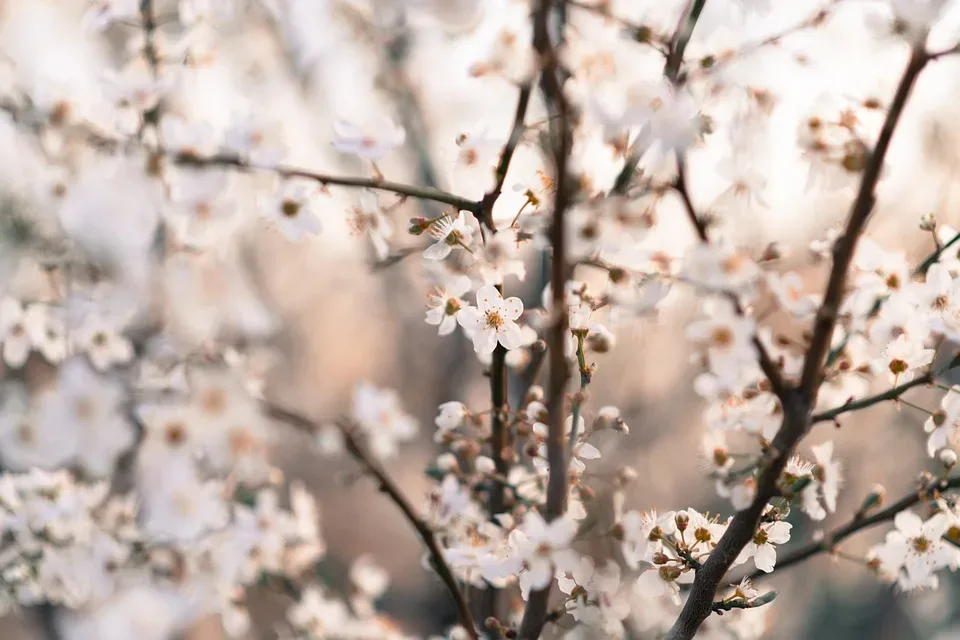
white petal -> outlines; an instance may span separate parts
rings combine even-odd
[[[492,285],[484,285],[477,290],[477,305],[481,312],[485,313],[492,310],[498,310],[503,301],[500,292]]]

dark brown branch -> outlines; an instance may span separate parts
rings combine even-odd
[[[427,549],[433,567],[447,588],[457,608],[459,620],[472,640],[479,640],[476,626],[468,604],[454,574],[446,561],[441,547],[433,531],[427,523],[418,513],[393,480],[374,457],[367,451],[365,446],[357,436],[353,427],[348,424],[338,423],[348,451],[378,483],[379,488],[400,510],[406,519],[415,530]],[[289,410],[266,402],[263,409],[272,418],[290,425],[308,433],[315,433],[318,427],[312,420]]]
[[[929,60],[927,55],[920,47],[915,47],[900,82],[874,149],[870,155],[843,235],[837,241],[833,250],[834,260],[824,299],[816,318],[810,346],[805,359],[800,388],[812,404],[815,400],[823,363],[829,347],[846,286],[847,273],[858,243],[875,204],[875,191],[881,172],[884,160],[894,133],[914,84]]]
[[[915,378],[909,382],[894,387],[884,392],[844,404],[840,406],[814,414],[811,418],[812,424],[833,420],[843,414],[863,409],[885,401],[897,399],[906,391],[915,387],[931,384],[936,377],[932,371]]]
[[[262,171],[272,172],[284,178],[301,178],[314,181],[323,186],[334,185],[365,188],[386,191],[406,196],[439,202],[473,213],[479,212],[480,207],[479,202],[466,199],[433,187],[420,187],[374,178],[365,178],[333,175],[285,165],[258,165],[247,162],[238,156],[230,154],[221,154],[201,157],[183,153],[171,155],[177,164],[196,168],[215,167],[228,167],[247,172]]]
[[[806,354],[800,388],[788,390],[783,399],[784,420],[768,454],[769,461],[757,479],[756,496],[748,508],[736,514],[716,547],[697,574],[689,596],[677,620],[667,636],[668,640],[687,640],[693,638],[703,621],[711,612],[715,594],[728,569],[755,534],[760,518],[770,498],[778,493],[777,483],[789,457],[811,425],[810,412],[815,403],[823,365],[837,318],[845,287],[848,268],[875,202],[875,190],[889,145],[913,87],[929,59],[921,48],[915,47],[900,81],[877,142],[864,170],[857,196],[853,204],[844,235],[838,240],[834,249],[834,261],[823,302],[817,315],[809,350]]]
[[[532,92],[533,78],[529,78],[521,85],[511,131],[500,156],[495,172],[495,185],[481,198],[479,210],[476,214],[480,223],[484,224],[492,233],[496,231],[493,219],[493,208],[501,194],[512,159],[525,130],[525,120]]]
[[[564,347],[569,329],[569,323],[565,295],[568,267],[566,257],[566,230],[565,215],[573,193],[573,185],[568,172],[568,162],[572,146],[572,132],[569,106],[563,91],[557,52],[552,41],[549,24],[553,12],[562,8],[562,0],[536,0],[533,18],[533,46],[539,58],[541,73],[540,85],[554,126],[552,139],[556,179],[556,188],[550,237],[552,249],[551,280],[552,295],[551,322],[548,335],[549,380],[546,396],[549,419],[547,442],[547,459],[549,466],[544,517],[548,522],[562,516],[566,508],[568,478],[564,442],[565,434],[564,397],[570,373]],[[531,592],[518,632],[519,640],[533,640],[539,637],[546,622],[552,581],[547,587]]]
[[[824,535],[823,540],[806,545],[780,557],[777,561],[774,572],[778,572],[820,553],[832,552],[839,543],[857,532],[894,519],[897,514],[923,501],[927,501],[933,492],[939,493],[960,487],[960,476],[944,480],[938,480],[907,495],[888,507],[869,516],[858,511],[850,521]],[[756,571],[749,575],[750,580],[756,580],[772,574]]]

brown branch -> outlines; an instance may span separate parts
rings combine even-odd
[[[668,81],[675,86],[683,84],[684,79],[680,74],[684,53],[704,7],[706,0],[691,0],[687,8],[681,16],[668,44],[668,52],[663,74]],[[642,152],[639,148],[633,148],[630,153],[622,169],[616,178],[611,193],[617,195],[625,194],[639,163]]]
[[[572,145],[572,132],[569,106],[564,96],[557,52],[552,41],[549,26],[552,13],[563,10],[563,0],[536,0],[533,18],[533,46],[539,58],[541,70],[541,86],[550,116],[554,123],[552,140],[556,179],[556,189],[550,237],[552,249],[551,280],[552,295],[551,324],[548,334],[548,355],[550,367],[547,394],[547,406],[549,421],[546,446],[549,469],[546,494],[545,518],[548,522],[562,516],[566,508],[568,478],[564,442],[565,435],[564,396],[570,373],[564,347],[569,323],[565,295],[568,267],[566,257],[566,230],[565,215],[575,188],[568,172],[568,163]],[[532,640],[539,638],[547,618],[552,581],[545,588],[531,592],[518,632],[519,640]]]
[[[406,519],[415,530],[427,549],[433,567],[447,588],[455,603],[460,623],[472,640],[479,640],[476,626],[468,604],[455,576],[446,561],[441,547],[433,531],[427,523],[418,513],[396,484],[379,463],[367,450],[350,425],[338,422],[347,450],[377,482],[380,490],[398,507]],[[317,432],[317,425],[311,420],[290,410],[265,402],[263,408],[270,417],[311,434]]]
[[[885,401],[898,399],[905,391],[918,386],[929,385],[934,381],[936,375],[931,371],[915,378],[909,382],[894,387],[884,392],[844,404],[840,406],[814,414],[811,418],[812,424],[833,420],[843,414],[863,409]]]
[[[449,205],[461,210],[477,213],[480,209],[480,203],[431,187],[420,187],[374,178],[366,178],[332,175],[301,168],[282,165],[258,165],[247,162],[238,156],[231,154],[219,154],[201,157],[190,154],[170,154],[177,164],[197,168],[222,167],[234,168],[246,172],[263,171],[272,172],[284,178],[301,178],[315,181],[323,186],[334,185],[365,188],[386,191],[405,196],[434,201]]]
[[[493,208],[501,194],[512,159],[525,130],[525,120],[532,92],[534,78],[530,77],[521,84],[513,122],[509,136],[501,153],[495,172],[496,181],[494,187],[483,196],[480,202],[479,212],[475,212],[480,223],[486,225],[491,232],[496,232],[493,216]]]
[[[714,550],[697,574],[689,596],[677,620],[667,636],[668,640],[687,640],[693,638],[703,621],[711,612],[715,594],[728,569],[754,535],[767,502],[778,493],[777,483],[789,457],[811,425],[810,412],[815,403],[824,361],[836,322],[845,287],[848,268],[875,202],[875,190],[889,145],[913,87],[930,58],[920,47],[914,47],[873,151],[869,156],[844,234],[834,247],[834,261],[825,296],[815,321],[813,336],[805,358],[800,388],[790,389],[782,400],[784,419],[767,456],[769,461],[757,479],[756,496],[748,508],[736,514]]]
[[[774,572],[778,572],[820,553],[833,552],[837,544],[859,531],[893,519],[899,513],[931,497],[931,492],[939,493],[960,487],[960,476],[947,479],[937,480],[907,495],[885,509],[868,516],[859,510],[847,523],[825,534],[823,540],[806,545],[782,556],[777,561]],[[754,581],[772,574],[757,570],[747,577]],[[730,582],[737,583],[738,579]]]

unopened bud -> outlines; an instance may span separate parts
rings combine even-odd
[[[775,261],[781,259],[784,255],[784,251],[782,245],[777,242],[772,242],[766,246],[766,247],[760,256],[758,260],[760,263]]]
[[[777,592],[773,591],[770,591],[759,596],[750,601],[751,607],[758,607],[773,602],[777,596]]]
[[[947,448],[942,450],[939,454],[939,458],[944,467],[948,471],[954,468],[957,462],[957,454],[951,449]]]
[[[925,215],[921,218],[919,226],[921,230],[931,232],[935,231],[937,227],[937,222],[934,214],[932,212]]]
[[[496,468],[494,462],[490,457],[481,455],[477,457],[474,463],[475,468],[478,473],[486,475],[494,472]]]
[[[617,522],[611,527],[610,532],[611,537],[618,541],[622,542],[625,538],[625,529],[622,523]]]
[[[675,580],[680,577],[681,573],[680,569],[676,567],[668,565],[664,565],[659,568],[659,573],[661,577],[665,581],[670,582]]]
[[[444,471],[455,471],[458,467],[458,462],[456,456],[450,452],[439,455],[436,461],[436,464],[438,468]]]
[[[624,486],[634,481],[638,476],[638,475],[635,469],[629,466],[625,466],[618,470],[616,477],[617,482],[620,486]]]
[[[857,514],[863,515],[874,509],[883,505],[886,498],[886,493],[884,487],[880,485],[874,485],[870,492],[865,498]]]
[[[667,563],[670,559],[665,553],[661,552],[655,552],[652,558],[653,565],[663,565]]]
[[[420,235],[429,227],[430,221],[423,217],[418,216],[412,218],[409,220],[408,231],[411,235]]]
[[[681,512],[676,514],[675,518],[675,522],[678,530],[682,532],[685,531],[689,523],[689,516],[685,513]]]

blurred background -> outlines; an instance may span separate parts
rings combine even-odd
[[[267,121],[293,164],[340,174],[364,174],[370,170],[335,153],[330,144],[333,120],[390,116],[408,131],[405,146],[378,165],[394,181],[436,185],[471,198],[484,190],[454,172],[457,135],[485,127],[494,138],[508,135],[517,89],[502,77],[471,77],[470,70],[518,15],[511,0],[266,0],[227,2],[194,37],[209,40],[209,57],[187,66],[179,90],[190,116],[218,121],[242,112]],[[362,380],[397,389],[407,410],[421,421],[421,435],[388,468],[415,503],[423,500],[431,483],[422,470],[438,452],[431,438],[437,405],[455,399],[477,408],[488,407],[488,383],[468,341],[460,332],[444,338],[422,320],[429,284],[417,257],[375,269],[368,241],[351,233],[349,218],[357,194],[332,187],[320,210],[324,231],[319,237],[295,245],[265,227],[250,240],[257,281],[284,323],[267,381],[267,396],[324,421],[349,411],[353,385]],[[784,250],[782,269],[799,271],[814,291],[821,289],[826,271],[808,257],[808,244],[844,218],[850,191],[826,193],[806,189],[807,168],[794,144],[798,125],[824,92],[891,95],[905,57],[905,47],[873,37],[852,17],[841,15],[814,34],[800,33],[776,51],[764,51],[738,67],[733,82],[772,93],[776,102],[769,129],[767,209],[727,214],[737,241],[758,251],[776,240]],[[682,330],[697,300],[676,290],[657,316],[617,327],[617,349],[600,357],[591,390],[591,411],[609,403],[620,407],[631,434],[600,434],[601,467],[611,471],[628,464],[639,473],[628,494],[630,507],[729,512],[729,505],[718,499],[700,461],[701,404],[690,387],[695,374]],[[411,634],[439,633],[456,618],[441,585],[421,568],[420,543],[394,508],[367,480],[350,478],[350,461],[327,459],[303,434],[281,431],[274,460],[288,479],[302,479],[317,494],[328,552],[324,567],[333,581],[343,580],[352,559],[368,553],[391,574],[391,585],[381,607]],[[950,580],[937,592],[901,596],[853,562],[820,556],[765,580],[780,593],[772,614],[776,638],[960,639],[960,581]],[[960,227],[956,168],[960,159],[960,65],[944,59],[922,76],[894,145],[869,236],[889,247],[902,247],[918,261],[933,250],[930,234],[918,228],[920,217],[933,212],[942,223]],[[0,0],[0,51],[17,81],[69,95],[81,107],[99,93],[104,69],[116,69],[136,28],[114,25],[103,34],[85,28],[86,0]],[[881,483],[892,498],[907,491],[926,464],[922,415],[884,403],[843,422],[841,429],[821,424],[809,439],[812,444],[833,438],[846,475],[838,511],[823,524],[828,529],[848,519],[874,484]],[[0,186],[15,194],[30,190],[32,157],[16,126],[0,117]],[[746,37],[723,9],[734,0],[711,0],[687,57],[734,45]],[[694,198],[705,207],[726,186],[715,170],[723,152],[708,147],[690,155]],[[667,200],[658,210],[659,241],[665,251],[679,255],[692,237],[676,203]],[[268,593],[254,593],[255,638],[270,638],[287,602]],[[682,3],[610,2],[611,12],[632,20],[668,21]],[[527,255],[527,278],[507,294],[521,296],[528,308],[538,305],[545,280],[541,256]],[[407,200],[393,211],[396,248],[419,246],[402,232],[409,217],[439,213],[430,205]],[[45,638],[32,612],[18,612],[3,619],[2,638]],[[772,33],[815,5],[805,0],[760,24],[751,23],[750,34]],[[506,185],[524,180],[542,164],[532,145],[523,146]],[[620,65],[657,64],[633,45],[605,41]],[[846,541],[846,552],[859,556],[886,533],[882,526]],[[583,165],[598,186],[609,185],[617,169],[607,158]],[[794,518],[794,541],[806,541],[816,533],[808,519]],[[928,407],[939,402],[935,391],[918,390],[914,401]],[[189,638],[218,638],[213,626],[199,625]],[[583,30],[616,27],[585,14]],[[507,216],[523,198],[510,192],[502,205]],[[803,328],[774,322],[774,328],[798,337]],[[516,374],[511,377],[512,405],[523,384]],[[177,10],[174,2],[158,2],[160,14]],[[536,97],[529,121],[543,116]]]

